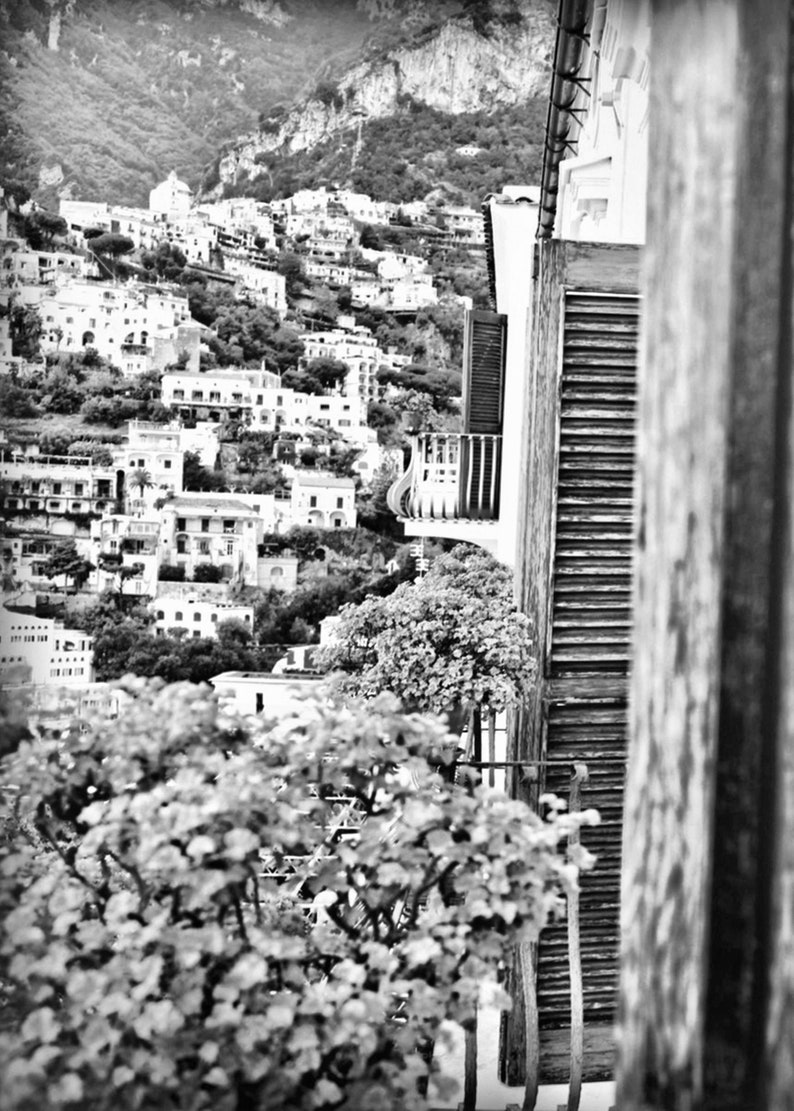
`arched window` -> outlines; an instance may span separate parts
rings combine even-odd
[[[94,345],[95,340],[95,336],[93,331],[88,330],[83,333],[82,340],[82,346]]]
[[[183,613],[180,611],[176,611],[174,618],[175,621],[182,621],[183,619]]]
[[[193,616],[194,623],[195,622],[200,622],[202,618],[201,613],[197,612],[195,612]]]
[[[164,611],[162,610],[158,610],[156,615],[158,620],[163,620],[165,617]]]

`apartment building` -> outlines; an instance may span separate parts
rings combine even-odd
[[[256,585],[258,549],[263,530],[261,520],[252,508],[230,495],[196,494],[183,493],[168,500],[162,508],[159,544],[159,559],[162,564],[184,568],[186,576],[192,578],[198,566],[210,564],[220,568],[223,580],[230,583]]]
[[[136,420],[128,422],[127,444],[115,452],[115,463],[117,468],[124,471],[124,484],[127,509],[132,513],[151,510],[154,501],[171,492],[181,492],[183,483],[183,458],[182,427],[179,421],[166,424]]]
[[[210,591],[205,591],[199,585],[175,583],[162,583],[149,607],[155,618],[155,635],[171,634],[176,630],[184,631],[190,638],[217,637],[218,624],[228,620],[238,620],[253,631],[254,615],[253,606],[236,603],[228,599],[226,586],[221,587],[222,595],[213,597]]]
[[[301,338],[304,344],[303,364],[315,358],[329,358],[344,362],[348,367],[348,373],[340,388],[343,395],[349,398],[357,398],[364,404],[377,399],[378,394],[377,371],[382,365],[388,365],[389,358],[380,347],[374,335],[366,327],[338,328],[302,333]]]
[[[82,685],[93,681],[93,638],[82,631],[69,629],[56,619],[38,617],[28,608],[13,608],[7,604],[0,607],[0,685],[32,684],[65,685]]]
[[[160,515],[154,512],[146,513],[141,510],[132,515],[122,514],[106,514],[98,521],[92,522],[90,559],[96,568],[91,577],[92,586],[99,593],[107,590],[133,597],[152,597],[156,593],[159,561]]]
[[[90,347],[120,368],[125,375],[133,376],[147,370],[162,369],[186,350],[191,364],[198,368],[200,326],[190,316],[186,295],[157,286],[132,283],[120,285],[68,277],[57,281],[54,287],[27,287],[24,292],[24,301],[37,305],[44,327],[42,345],[45,351],[71,353]]]
[[[4,483],[2,499],[6,519],[24,520],[29,528],[45,528],[57,518],[63,524],[86,514],[100,514],[122,496],[123,481],[116,468],[94,464],[90,457],[73,456],[26,455],[7,448],[0,450],[0,478]],[[58,529],[59,535],[67,535],[75,530],[67,528]]]
[[[322,528],[355,528],[357,520],[354,479],[340,478],[320,472],[297,471],[294,477],[292,491],[292,521],[294,525]]]

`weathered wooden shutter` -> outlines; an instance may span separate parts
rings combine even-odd
[[[502,430],[506,328],[506,315],[493,312],[477,310],[466,310],[464,322],[463,384],[463,423],[465,432],[499,434]]]
[[[471,492],[463,511],[467,517],[492,519],[499,516],[499,446],[493,437],[502,433],[506,334],[507,317],[503,314],[479,310],[467,310],[464,318],[463,431],[472,435],[462,437],[461,445],[461,467],[462,489]]]
[[[540,246],[531,377],[530,451],[523,547],[518,562],[522,603],[538,629],[538,682],[516,738],[515,756],[542,765],[534,796],[548,790],[566,799],[574,764],[586,764],[590,780],[582,786],[582,807],[600,810],[601,825],[583,832],[582,843],[598,857],[596,867],[581,880],[580,923],[585,1025],[585,1079],[610,1076],[612,1065],[611,1029],[616,1005],[622,806],[627,734],[627,681],[630,647],[636,373],[639,315],[637,288],[638,249],[548,241]],[[541,1080],[567,1080],[570,1009],[567,928],[564,922],[546,928],[539,943],[537,985],[541,1049]],[[505,1073],[512,1083],[522,1054],[514,1031],[505,1057]]]

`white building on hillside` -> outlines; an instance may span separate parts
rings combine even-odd
[[[177,630],[185,630],[190,637],[197,639],[201,637],[217,637],[218,624],[228,620],[239,620],[252,631],[254,618],[253,606],[236,603],[225,598],[206,597],[200,584],[163,584],[183,588],[179,595],[159,593],[149,607],[155,616],[155,635],[161,635]]]
[[[219,567],[224,581],[235,584],[257,585],[258,545],[262,535],[262,522],[253,509],[231,495],[184,493],[168,500],[161,510],[160,563],[184,568],[186,576],[193,577],[198,566],[207,565]]]
[[[189,186],[178,178],[176,172],[172,170],[166,179],[151,190],[149,196],[149,211],[171,220],[188,216],[192,203],[192,193]]]
[[[129,512],[139,512],[151,509],[155,500],[170,492],[181,493],[183,484],[183,461],[182,426],[178,421],[167,424],[134,420],[128,423],[127,444],[115,452],[116,466],[125,471],[125,491]]]
[[[348,478],[338,478],[332,475],[313,471],[297,471],[293,479],[292,498],[293,525],[321,528],[355,528],[357,519],[354,479]]]
[[[82,631],[68,629],[53,618],[42,618],[21,608],[16,610],[5,604],[0,611],[0,685],[35,684],[69,685],[93,682],[93,638]]]
[[[361,326],[351,330],[340,328],[331,329],[320,332],[307,332],[300,335],[304,345],[303,363],[316,358],[330,358],[347,363],[348,373],[341,386],[341,391],[345,396],[358,399],[364,404],[378,397],[377,370],[389,362],[388,356],[381,349],[375,337],[368,328]]]
[[[244,714],[261,714],[275,719],[279,719],[299,706],[302,699],[322,689],[322,680],[311,678],[298,678],[294,676],[278,676],[262,672],[228,671],[213,677],[210,681],[223,705]]]
[[[42,349],[46,352],[78,353],[91,346],[130,377],[150,369],[162,369],[186,351],[190,365],[198,366],[201,325],[191,319],[186,295],[155,286],[142,286],[136,283],[122,285],[66,277],[53,286],[25,290],[25,301],[36,305],[43,321]]]
[[[91,561],[95,567],[91,580],[94,589],[99,593],[110,591],[133,597],[152,597],[156,593],[158,577],[160,518],[156,512],[145,515],[141,512],[133,516],[122,514],[105,514],[100,521],[93,521],[91,527]]]

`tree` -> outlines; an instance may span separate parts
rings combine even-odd
[[[166,239],[160,241],[154,251],[144,251],[141,255],[141,263],[145,270],[153,271],[157,276],[172,281],[178,281],[186,267],[186,257],[180,247],[176,244]]]
[[[30,246],[35,250],[47,249],[52,247],[55,238],[65,236],[68,232],[68,225],[65,219],[57,214],[38,209],[25,216],[24,232]]]
[[[71,538],[60,541],[54,546],[47,559],[43,564],[43,573],[48,578],[57,578],[63,575],[68,588],[68,580],[72,578],[75,589],[84,583],[91,571],[95,569],[95,565],[79,555],[75,541]]]
[[[306,280],[304,264],[301,256],[294,252],[287,251],[280,254],[276,271],[285,277],[286,291],[288,297],[295,298],[303,292]]]
[[[146,468],[138,467],[132,473],[129,477],[129,487],[131,492],[137,488],[141,499],[144,495],[144,490],[153,488],[153,483],[150,472]]]
[[[0,411],[5,417],[24,418],[38,416],[39,410],[33,392],[15,383],[8,377],[2,376],[0,380]]]
[[[265,1107],[270,1111],[329,1111],[339,1108],[425,1109],[445,1093],[436,1085],[429,1050],[451,1020],[470,1026],[480,999],[509,1003],[497,982],[499,965],[518,941],[533,941],[573,887],[586,853],[566,862],[561,850],[565,837],[595,818],[550,812],[544,821],[523,804],[471,785],[447,782],[436,772],[456,755],[438,721],[398,715],[392,700],[346,709],[319,698],[274,722],[232,716],[200,687],[128,684],[129,704],[120,718],[21,743],[0,765],[0,786],[14,785],[21,802],[7,829],[0,879],[0,972],[4,988],[0,1046],[7,1111],[78,1106],[122,1111],[159,1106],[181,1111]]]
[[[211,470],[203,465],[197,452],[185,451],[183,458],[183,486],[186,491],[210,491],[223,489],[226,484],[224,473]]]
[[[512,597],[511,572],[483,551],[459,544],[447,560],[439,560],[425,577],[417,583],[401,585],[386,598],[367,598],[359,605],[345,605],[340,611],[340,623],[333,643],[318,652],[318,664],[337,675],[337,685],[343,693],[372,699],[386,690],[396,695],[411,709],[459,713],[463,707],[482,706],[496,712],[520,701],[533,676],[532,640],[527,617],[518,612]]]
[[[96,254],[107,256],[113,259],[118,259],[123,255],[132,252],[135,248],[134,242],[130,237],[117,233],[110,232],[94,237],[91,241],[91,250]]]
[[[319,357],[308,360],[304,368],[308,374],[315,378],[323,390],[333,390],[345,380],[349,371],[349,367],[344,361],[326,357]]]
[[[39,311],[34,305],[24,305],[16,303],[11,307],[9,329],[12,342],[12,354],[26,360],[32,360],[40,355],[40,341],[43,330],[43,325]]]

